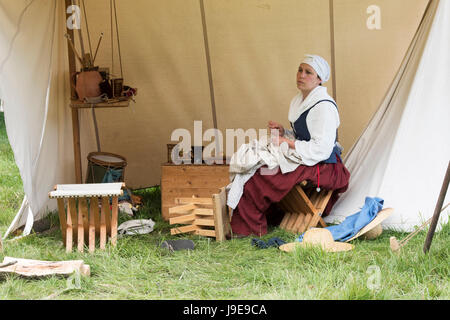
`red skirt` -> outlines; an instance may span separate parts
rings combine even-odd
[[[340,194],[347,190],[350,176],[349,172],[341,162],[333,164],[328,164],[324,163],[313,166],[308,166],[300,165],[296,170],[289,173],[283,174],[279,171],[275,174],[261,174],[261,170],[267,170],[267,167],[260,168],[247,182],[244,187],[243,194],[236,208],[233,212],[231,223],[232,230],[234,234],[262,236],[267,233],[267,225],[266,212],[272,204],[281,201],[292,188],[297,184],[305,180],[311,181],[315,185],[319,185],[321,189],[334,190],[322,217],[328,215]]]

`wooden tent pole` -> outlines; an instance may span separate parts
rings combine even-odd
[[[426,253],[429,251],[431,245],[432,239],[434,235],[438,220],[439,220],[440,214],[443,204],[448,188],[450,180],[450,160],[447,169],[438,199],[435,209],[427,236],[425,242],[423,249],[423,252]]]
[[[73,135],[74,158],[76,183],[78,184],[82,182],[81,163],[80,140],[79,119],[78,108],[71,108]],[[76,100],[77,98],[76,92],[74,86],[72,82],[72,77],[76,71],[76,65],[75,56],[70,44],[68,43],[69,74],[69,81],[71,89],[71,100]],[[66,22],[68,18],[69,19],[71,14],[67,13],[67,8],[73,4],[71,0],[65,0]],[[72,40],[67,41],[73,41],[74,37],[73,29],[67,28],[67,32]]]
[[[336,71],[335,62],[335,45],[334,24],[334,7],[333,0],[329,0],[330,23],[330,38],[331,44],[330,42],[331,54],[331,75],[333,91],[333,98],[337,103],[336,90],[337,92],[336,85],[336,74],[335,69]]]
[[[205,54],[208,76],[210,93],[210,97],[212,113],[213,125],[216,130],[217,128],[217,118],[216,111],[215,98],[212,73],[210,54],[208,37],[206,20],[205,9],[203,0],[199,0],[200,8],[201,12],[202,26],[204,40]]]

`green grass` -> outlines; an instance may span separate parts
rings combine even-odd
[[[65,253],[59,230],[43,234],[37,234],[4,243],[4,251],[0,253],[0,261],[6,256],[45,260],[63,260],[82,259],[91,267],[91,277],[81,277],[80,287],[70,287],[71,280],[54,276],[42,279],[29,280],[10,275],[0,280],[0,299],[324,299],[450,299],[450,254],[449,250],[450,228],[449,223],[434,237],[430,252],[425,255],[422,250],[426,235],[426,230],[419,233],[398,253],[392,253],[389,247],[389,236],[395,236],[400,240],[406,237],[406,233],[386,231],[376,240],[356,240],[352,242],[356,247],[353,251],[330,254],[314,248],[285,253],[275,248],[261,249],[251,246],[250,238],[232,240],[220,243],[206,237],[192,236],[171,236],[169,224],[161,219],[160,208],[160,189],[156,187],[135,192],[144,198],[144,204],[136,218],[152,218],[156,223],[155,230],[148,235],[128,236],[120,239],[116,248],[108,246],[106,251],[97,250],[94,254],[73,252],[69,254]],[[0,123],[0,176],[1,180],[0,199],[0,231],[4,232],[12,220],[21,202],[23,193],[19,175],[7,140],[2,117]],[[195,250],[170,252],[157,247],[164,239],[190,238],[195,242]],[[278,237],[292,242],[297,236],[275,227],[263,239]],[[53,225],[58,223],[55,213],[51,214]],[[120,214],[120,223],[130,218]]]
[[[13,153],[9,144],[4,121],[4,116],[3,112],[0,112],[0,233],[4,233],[15,214],[20,207],[24,195],[22,183],[18,168],[16,166]]]

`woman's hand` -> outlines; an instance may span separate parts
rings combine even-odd
[[[291,140],[287,138],[279,136],[280,137],[272,137],[271,141],[272,143],[273,144],[277,146],[281,145],[284,142],[286,142],[291,149],[295,149],[295,140]]]
[[[278,133],[280,137],[283,137],[285,132],[284,127],[280,124],[276,122],[272,121],[269,121],[268,124],[268,128],[271,130],[278,130]]]

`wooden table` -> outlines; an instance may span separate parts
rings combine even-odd
[[[177,205],[174,198],[189,197],[195,196],[201,198],[210,197],[214,194],[220,193],[220,189],[226,186],[230,183],[229,178],[229,164],[224,164],[220,165],[216,164],[212,165],[202,164],[184,164],[176,165],[172,163],[163,163],[161,169],[161,207],[163,220],[169,220],[169,208]]]

